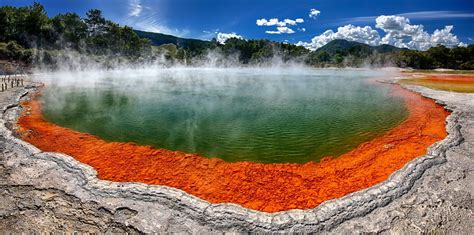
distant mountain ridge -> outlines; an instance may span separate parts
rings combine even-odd
[[[138,30],[134,30],[134,31],[139,37],[149,39],[154,46],[160,46],[166,44],[173,44],[177,46],[179,48],[186,48],[207,47],[211,45],[211,42],[198,39],[193,39],[181,38],[176,36],[159,33],[149,32]]]
[[[349,41],[342,39],[335,39],[315,51],[319,53],[326,52],[330,54],[334,54],[338,53],[344,55],[353,52],[358,51],[367,52],[388,53],[401,51],[403,50],[408,50],[404,48],[400,48],[390,45],[386,44],[377,46],[372,46],[362,43],[353,41]]]
[[[397,51],[408,50],[404,48],[400,48],[390,45],[386,44],[377,46],[371,46],[363,43],[341,39],[335,39],[322,47],[316,50],[316,52],[322,52],[324,51],[330,54],[347,54],[351,51],[360,51],[384,53],[397,52]],[[149,32],[138,30],[134,30],[139,37],[149,39],[154,46],[160,46],[166,44],[173,44],[180,48],[207,47],[213,42],[198,39],[184,38],[179,37],[171,35],[160,33]]]

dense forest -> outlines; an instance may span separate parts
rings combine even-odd
[[[0,8],[0,59],[15,60],[26,65],[38,63],[50,64],[65,59],[60,57],[63,51],[74,51],[78,54],[93,55],[99,58],[102,56],[113,58],[122,57],[130,59],[136,59],[146,54],[150,49],[150,40],[138,37],[131,27],[126,26],[122,27],[115,23],[105,19],[102,15],[100,10],[91,10],[86,14],[87,18],[82,18],[78,15],[74,13],[59,14],[51,18],[47,16],[44,8],[40,3],[35,3],[31,6],[17,8],[15,7],[5,6]]]
[[[36,3],[26,7],[14,7],[6,6],[0,7],[0,60],[26,67],[43,66],[54,69],[65,64],[73,68],[92,63],[107,67],[112,67],[118,64],[144,64],[149,63],[170,66],[177,64],[192,65],[232,66],[239,65],[261,65],[279,63],[303,63],[315,67],[344,66],[360,67],[370,66],[374,67],[389,66],[408,67],[418,69],[448,68],[453,69],[474,69],[474,46],[450,48],[440,45],[425,51],[402,49],[387,45],[373,47],[365,44],[340,40],[333,41],[315,51],[291,44],[264,40],[249,40],[230,38],[223,44],[215,40],[207,41],[192,39],[184,39],[169,35],[139,31],[127,26],[121,26],[103,17],[100,10],[94,9],[87,12],[84,18],[74,13],[59,14],[50,18],[41,4]]]

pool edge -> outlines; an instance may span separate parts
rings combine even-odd
[[[83,183],[73,186],[89,192],[96,197],[133,198],[144,201],[165,205],[171,209],[185,212],[189,218],[209,227],[226,230],[264,232],[279,231],[301,231],[308,232],[327,231],[341,223],[352,218],[364,215],[377,208],[385,205],[409,191],[418,178],[423,174],[426,169],[446,161],[445,154],[448,149],[460,143],[463,138],[459,130],[461,126],[457,119],[462,112],[456,106],[448,105],[440,100],[434,100],[452,112],[446,121],[446,127],[448,134],[446,138],[430,146],[427,155],[419,157],[409,162],[400,170],[393,173],[388,180],[363,190],[349,194],[339,199],[335,199],[324,202],[314,209],[300,210],[294,210],[272,213],[261,212],[244,208],[238,205],[225,203],[212,204],[186,193],[181,190],[163,186],[155,186],[138,183],[116,183],[97,179],[97,171],[90,167],[75,160],[71,157],[63,154],[51,153],[45,153],[28,143],[16,138],[10,130],[5,126],[6,120],[2,116],[0,134],[10,143],[20,148],[23,153],[32,158],[48,161],[69,172],[73,172],[76,179],[72,180]],[[4,114],[13,108],[18,107],[21,97],[28,95],[27,92],[17,96],[14,103],[6,105],[3,109]],[[431,98],[423,90],[412,86],[402,86],[425,96]],[[133,207],[133,205],[124,205],[128,207]]]

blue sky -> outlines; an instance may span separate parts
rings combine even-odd
[[[223,0],[82,0],[49,0],[47,1],[37,1],[44,5],[49,15],[53,16],[59,13],[75,12],[83,16],[88,9],[95,8],[101,9],[105,17],[121,24],[144,30],[155,31],[192,38],[210,39],[220,32],[225,34],[234,33],[248,39],[266,38],[278,41],[298,42],[315,45],[320,41],[324,43],[323,38],[312,39],[330,29],[334,33],[325,35],[330,39],[347,37],[356,41],[379,40],[371,44],[385,43],[409,46],[410,41],[417,40],[413,34],[406,34],[410,27],[420,25],[424,26],[418,32],[416,37],[435,38],[425,40],[432,40],[439,42],[453,43],[453,38],[446,38],[449,33],[456,37],[458,41],[468,44],[474,44],[474,0],[431,0],[427,1],[411,0],[362,0],[358,1],[342,0]],[[0,0],[1,5],[23,6],[30,4],[34,1],[22,0]],[[272,26],[257,25],[257,20],[264,19],[268,21],[273,18],[277,18],[281,28],[277,29],[278,25],[266,24]],[[397,18],[387,19],[377,25],[376,18],[381,15],[401,15],[404,19]],[[395,22],[402,24],[407,30],[396,32],[389,25]],[[454,28],[442,32],[437,36],[432,35],[436,29],[443,30],[449,24]],[[312,8],[321,12],[311,19],[309,14]],[[372,30],[376,31],[380,36],[370,37],[361,34],[373,34]],[[338,28],[350,24],[355,27],[347,27],[338,32]],[[290,24],[280,23],[289,18]],[[388,32],[392,35],[382,40]],[[299,18],[300,23],[290,22]],[[362,28],[370,25],[370,29]],[[429,33],[427,37],[423,32]]]

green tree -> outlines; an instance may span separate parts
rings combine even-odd
[[[426,51],[426,55],[432,62],[434,67],[437,68],[449,68],[453,67],[450,50],[443,45],[439,45],[435,47],[432,47]]]
[[[85,20],[90,37],[91,36],[95,36],[100,35],[105,33],[106,25],[106,21],[104,17],[103,18],[102,13],[100,10],[96,9],[90,9],[86,14],[87,18]]]
[[[80,18],[80,16],[74,13],[67,13],[65,14],[60,14],[51,19],[52,25],[57,39],[56,44],[61,47],[63,46],[74,49],[79,50],[81,49],[81,44],[85,41],[87,34],[87,26],[85,22]]]
[[[333,61],[337,64],[339,65],[340,64],[344,61],[344,56],[339,53],[336,53],[334,57],[333,56]]]
[[[35,3],[31,6],[17,8],[8,6],[0,8],[0,39],[3,41],[8,41],[13,40],[17,41],[20,45],[30,47],[41,47],[47,45],[54,39],[51,36],[51,28],[49,23],[49,19],[42,5],[38,3]]]

